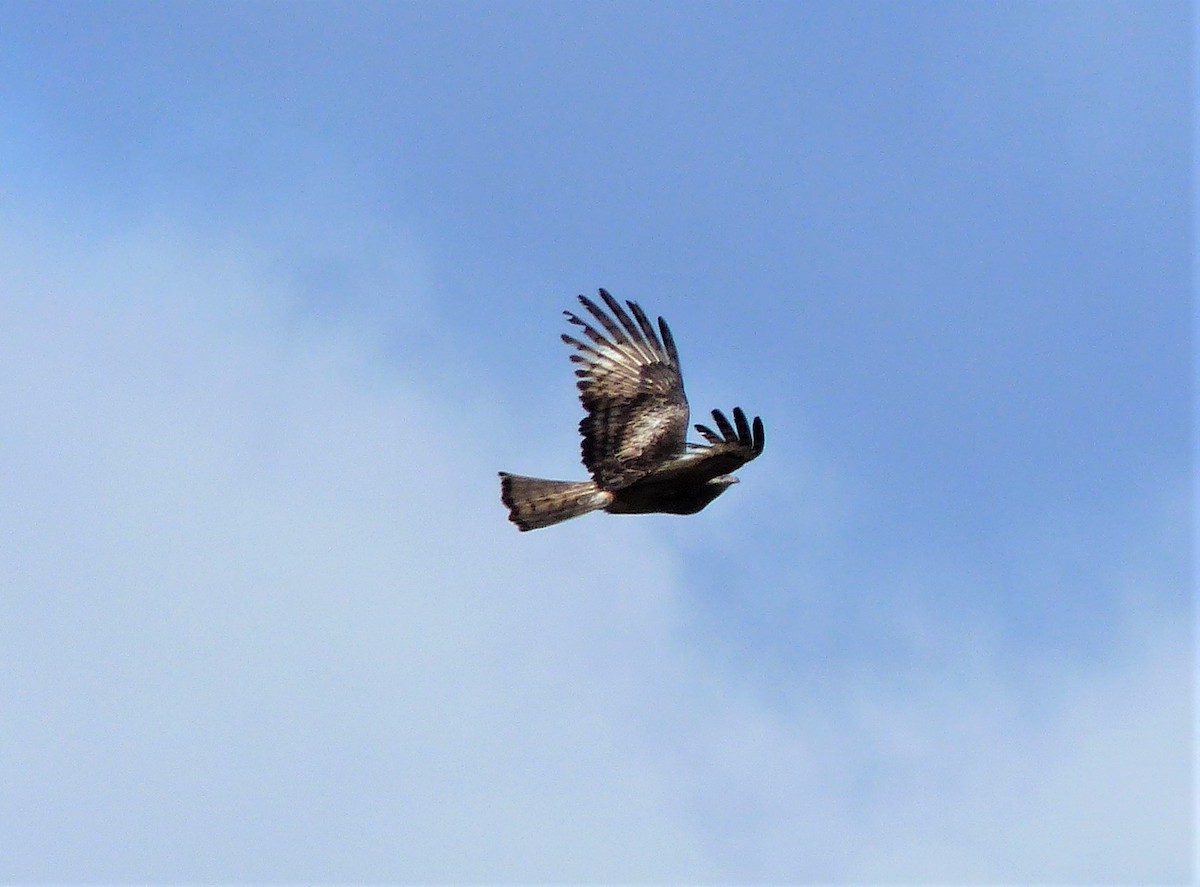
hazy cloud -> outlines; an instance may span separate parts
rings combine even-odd
[[[5,218],[3,326],[11,342],[0,357],[4,490],[0,513],[0,653],[4,726],[0,732],[0,875],[12,879],[209,880],[1185,880],[1190,862],[1189,639],[1184,614],[1164,608],[1124,619],[1122,645],[1098,661],[1015,661],[983,624],[913,620],[897,669],[831,667],[812,693],[794,683],[774,695],[746,670],[713,660],[687,628],[688,591],[676,553],[644,523],[593,518],[543,534],[519,535],[505,522],[494,484],[496,466],[492,436],[506,432],[486,383],[441,391],[420,362],[446,344],[433,341],[407,355],[389,352],[366,317],[305,317],[286,262],[260,246],[159,226],[89,237],[60,222],[26,231]],[[421,292],[367,251],[362,272],[420,306]],[[1132,575],[1130,599],[1164,600]]]

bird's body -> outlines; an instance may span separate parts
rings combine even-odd
[[[708,443],[700,444],[686,442],[689,413],[675,343],[665,320],[658,318],[658,334],[638,304],[626,302],[633,317],[603,288],[599,292],[612,316],[582,294],[579,301],[604,329],[603,333],[571,312],[565,312],[571,323],[582,328],[587,343],[564,333],[562,339],[577,350],[570,359],[582,366],[576,370],[581,401],[587,414],[580,424],[583,463],[593,477],[588,481],[556,481],[501,472],[501,498],[510,511],[510,519],[522,530],[540,528],[599,509],[616,514],[666,513],[695,514],[738,480],[730,473],[762,453],[765,431],[758,416],[750,424],[740,407],[733,410],[733,425],[718,409],[711,412],[720,435],[703,425],[695,426]]]

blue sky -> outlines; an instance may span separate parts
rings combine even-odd
[[[0,302],[3,483],[0,564],[0,880],[1184,882],[1195,874],[1192,564],[1192,11],[1174,3],[809,3],[785,4],[6,4],[0,56]],[[693,518],[593,516],[528,535],[505,522],[495,471],[582,478],[561,310],[601,285],[670,320],[696,417],[739,404],[766,421],[767,450],[727,495]]]

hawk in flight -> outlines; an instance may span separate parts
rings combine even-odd
[[[598,291],[609,312],[581,294],[578,300],[604,331],[571,312],[564,312],[570,323],[582,329],[582,339],[563,333],[562,340],[575,349],[569,358],[580,366],[575,371],[585,416],[579,427],[582,438],[582,460],[593,479],[584,481],[558,481],[500,472],[502,502],[509,510],[509,518],[522,531],[545,527],[598,509],[617,514],[648,513],[694,514],[739,480],[731,473],[762,453],[765,431],[760,417],[750,423],[740,407],[732,409],[733,423],[718,409],[711,412],[719,434],[703,424],[694,426],[706,443],[686,441],[689,412],[675,343],[665,320],[658,318],[658,333],[638,303],[626,302],[630,313],[603,288]]]

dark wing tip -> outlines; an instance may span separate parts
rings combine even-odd
[[[641,331],[656,353],[661,354],[665,351],[654,328],[644,311],[639,304],[633,301],[627,301],[626,304],[632,313]]]
[[[708,427],[696,424],[695,429],[713,444],[734,444],[748,452],[747,460],[754,458],[763,451],[765,443],[765,433],[761,418],[756,416],[751,423],[746,414],[739,406],[732,410],[734,425],[730,422],[723,412],[717,409],[712,410],[712,416],[721,436],[719,436]]]
[[[726,441],[732,441],[736,440],[735,433],[733,427],[721,410],[713,409],[711,414],[716,425]]]
[[[680,366],[680,362],[676,345],[669,327],[663,317],[659,316],[658,323],[662,341],[666,351],[673,365],[678,369]]]
[[[601,298],[609,308],[618,318],[624,311],[619,302],[604,288],[600,288],[598,292]]]
[[[577,298],[581,305],[591,313],[594,315],[598,312],[603,313],[597,304],[587,296],[583,294],[578,294]],[[605,291],[601,290],[601,294]]]
[[[733,408],[733,415],[736,426],[738,441],[745,446],[752,446],[752,441],[750,425],[744,412],[740,407]]]

